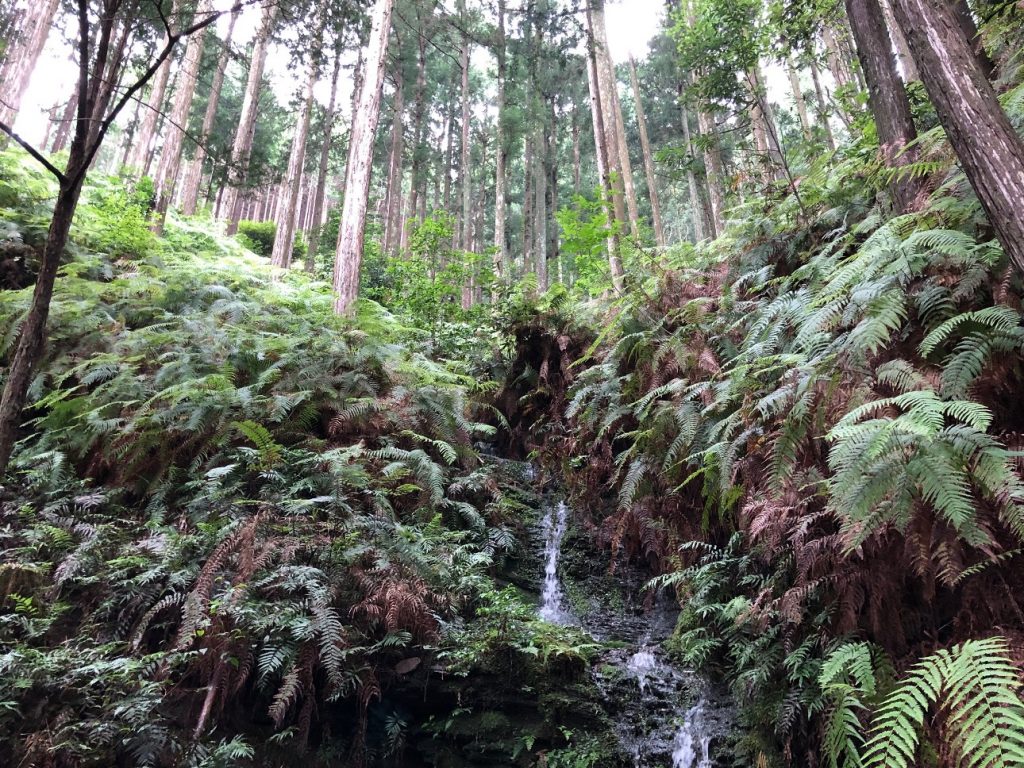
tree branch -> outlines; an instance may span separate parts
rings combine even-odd
[[[129,87],[103,120],[94,140],[89,148],[85,164],[72,181],[79,181],[91,164],[113,122],[124,108],[132,99],[152,78],[169,57],[180,39],[191,35],[209,26],[226,13],[233,13],[240,10],[244,7],[260,1],[258,0],[238,0],[233,6],[225,11],[215,11],[204,19],[196,22],[179,33],[170,35],[163,49],[137,81]],[[84,4],[85,0],[79,1]]]
[[[13,131],[11,127],[0,121],[0,129],[9,136],[27,152],[47,170],[57,178],[58,182],[63,184],[65,180],[65,175],[48,160],[34,147]]]

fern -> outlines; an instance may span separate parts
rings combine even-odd
[[[909,768],[914,765],[929,707],[940,707],[950,744],[961,764],[975,768],[999,768],[1024,765],[1024,702],[1020,697],[1020,673],[1010,658],[1006,642],[1000,638],[969,641],[948,650],[941,650],[917,663],[906,678],[881,704],[873,720],[870,738],[864,749],[864,767],[869,768]]]

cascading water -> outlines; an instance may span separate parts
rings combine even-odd
[[[558,572],[569,516],[568,506],[562,501],[547,507],[540,526],[544,557],[544,576],[539,615],[549,622],[565,625],[579,625],[594,637],[631,645],[605,651],[596,680],[605,693],[608,710],[614,721],[620,742],[636,768],[713,768],[714,740],[721,738],[729,729],[731,713],[727,703],[709,694],[706,685],[692,674],[677,668],[666,659],[660,642],[670,635],[675,622],[677,609],[671,601],[656,602],[653,610],[644,612],[637,607],[594,615],[593,611],[576,616],[563,605],[563,588]]]
[[[672,756],[672,768],[713,768],[710,756],[711,735],[703,723],[705,703],[702,699],[698,699],[697,703],[687,711],[676,735]]]
[[[631,656],[627,664],[627,669],[637,680],[642,695],[645,691],[648,680],[657,669],[658,665],[658,661],[651,646],[645,644],[641,649]]]
[[[541,605],[539,613],[544,620],[559,624],[571,624],[572,617],[562,606],[562,590],[557,571],[562,542],[567,527],[568,509],[564,502],[560,501],[555,507],[548,509],[542,522],[545,551],[545,574]]]

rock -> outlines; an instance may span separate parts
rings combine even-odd
[[[394,668],[395,672],[400,675],[406,675],[418,668],[422,662],[421,657],[412,657],[403,660],[397,663]]]

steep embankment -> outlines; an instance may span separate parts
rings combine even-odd
[[[539,752],[574,754],[574,739],[607,730],[589,674],[587,641],[575,632],[538,621],[532,595],[504,585],[527,553],[528,526],[538,505],[530,483],[508,465],[479,455],[474,444],[491,438],[489,405],[474,398],[475,380],[460,367],[427,356],[424,335],[368,303],[354,320],[334,316],[329,288],[299,275],[282,276],[201,221],[169,221],[164,238],[154,238],[146,228],[145,201],[111,179],[90,182],[54,300],[49,345],[32,392],[32,408],[0,499],[0,732],[0,763],[50,765],[515,765],[532,763]],[[42,235],[48,184],[7,154],[0,195],[5,230],[30,256]],[[0,292],[0,332],[9,351],[29,291]]]
[[[802,182],[800,202],[787,197],[766,208],[740,208],[726,237],[696,252],[685,247],[667,256],[663,273],[620,301],[594,349],[576,360],[558,359],[561,377],[538,392],[511,380],[509,397],[545,419],[520,432],[540,436],[529,444],[566,478],[571,497],[615,562],[621,556],[666,575],[657,582],[675,592],[683,609],[674,643],[677,659],[727,680],[740,705],[747,764],[809,765],[859,749],[857,732],[867,720],[854,702],[876,703],[893,688],[893,674],[940,647],[1000,634],[1015,648],[1024,636],[1020,556],[1024,525],[1019,393],[1024,352],[1021,280],[991,237],[963,174],[943,163],[941,136],[930,138],[927,166],[935,193],[923,211],[895,217],[865,194],[867,167],[854,147],[836,165],[817,164]],[[540,349],[587,348],[591,333],[573,334],[573,312],[568,307],[535,321],[521,357],[531,361]],[[1013,677],[1005,642],[974,670],[997,668],[1012,703]],[[941,717],[923,733],[952,754]],[[992,720],[977,735],[999,749]]]

